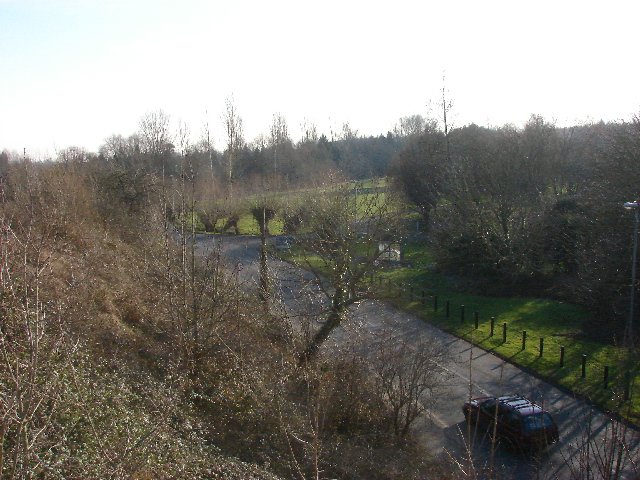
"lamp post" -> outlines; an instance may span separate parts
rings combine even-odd
[[[633,245],[632,266],[632,277],[630,289],[630,308],[629,317],[625,334],[625,341],[627,348],[631,348],[633,345],[633,325],[635,297],[636,269],[638,238],[639,214],[640,205],[637,200],[633,202],[627,202],[623,205],[625,209],[634,211],[635,218],[633,239],[634,239]]]

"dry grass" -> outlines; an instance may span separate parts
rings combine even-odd
[[[231,275],[214,264],[182,262],[181,246],[168,236],[160,199],[135,204],[135,211],[117,204],[118,196],[110,189],[91,187],[101,178],[86,165],[66,170],[58,166],[16,165],[9,178],[11,194],[0,206],[0,269],[2,325],[0,337],[3,356],[0,362],[0,415],[7,420],[0,432],[5,450],[0,455],[0,476],[23,479],[34,473],[52,478],[214,478],[231,479],[316,478],[320,471],[331,472],[337,478],[406,479],[421,471],[421,478],[441,478],[437,464],[413,457],[391,437],[374,445],[361,440],[386,426],[362,419],[338,431],[345,398],[341,393],[339,362],[317,366],[318,371],[298,368],[294,359],[299,343],[281,317],[266,313],[258,297],[240,292]],[[301,385],[310,385],[310,375],[323,379],[323,389],[303,389],[305,395],[295,395]],[[358,410],[375,418],[371,404]],[[354,392],[349,402],[365,402]],[[108,190],[110,205],[99,195]],[[22,431],[39,436],[22,439]],[[11,367],[21,362],[20,375]],[[20,401],[30,408],[19,410]]]

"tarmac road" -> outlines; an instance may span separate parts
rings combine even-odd
[[[447,377],[446,388],[439,392],[434,405],[431,397],[423,400],[430,406],[429,414],[422,417],[414,424],[414,432],[433,453],[455,461],[463,472],[475,472],[479,478],[486,477],[488,470],[501,474],[498,478],[521,480],[538,480],[609,479],[640,480],[639,436],[635,429],[628,429],[571,395],[471,344],[446,333],[417,318],[377,301],[365,301],[354,308],[350,321],[335,331],[325,348],[339,348],[344,338],[363,337],[391,328],[399,341],[443,343],[451,353],[451,359],[440,366]],[[519,393],[541,405],[550,412],[560,427],[560,441],[538,454],[524,454],[501,445],[495,450],[481,432],[469,431],[460,407],[470,397]],[[238,236],[222,236],[215,239],[229,267],[235,269],[247,288],[257,287],[260,240],[256,237]],[[283,302],[289,306],[289,313],[299,309],[319,309],[318,305],[309,295],[305,285],[304,275],[293,271],[290,264],[271,258],[268,266],[281,289]],[[204,252],[213,246],[211,237],[198,237],[198,245]],[[618,477],[610,476],[618,459],[625,471]],[[623,450],[612,450],[614,445],[623,446]],[[620,438],[620,442],[612,442],[611,438]]]

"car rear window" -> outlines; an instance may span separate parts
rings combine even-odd
[[[490,415],[494,415],[496,411],[496,403],[495,399],[488,399],[481,405],[481,409],[488,413]]]
[[[553,426],[553,421],[550,415],[545,412],[536,414],[523,417],[523,428],[524,432],[530,432],[547,427]]]

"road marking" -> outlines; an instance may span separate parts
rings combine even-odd
[[[469,384],[470,382],[469,378],[464,375],[441,364],[437,365],[445,371],[464,380],[466,384]],[[482,396],[489,396],[489,393],[484,389],[474,382],[471,382],[473,385],[480,392]]]
[[[431,410],[427,409],[426,408],[424,412],[428,417],[428,418],[441,428],[447,428],[449,425],[436,414]]]

